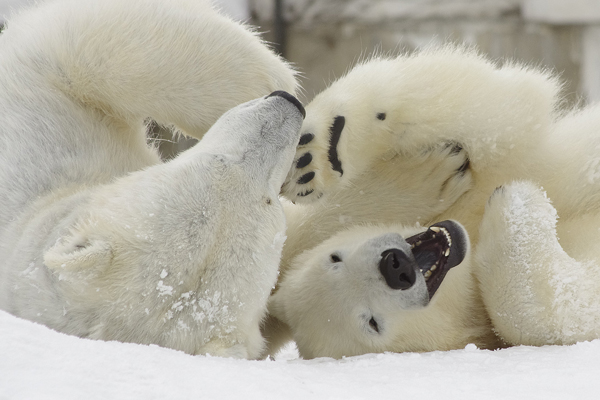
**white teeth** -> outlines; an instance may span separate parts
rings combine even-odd
[[[440,228],[438,227],[430,227],[429,229],[435,232],[440,232]]]
[[[448,257],[450,253],[450,249],[448,248],[445,253],[444,255],[447,257],[447,255]]]
[[[416,246],[420,246],[422,243],[422,241],[417,241],[415,245]]]
[[[425,279],[427,280],[432,274],[433,273],[429,270],[425,272],[424,275]]]
[[[430,271],[435,271],[437,267],[437,264],[434,264],[430,269]]]
[[[448,243],[451,247],[452,242],[451,237],[449,233],[445,228],[441,228],[441,230],[444,234],[446,237]]]

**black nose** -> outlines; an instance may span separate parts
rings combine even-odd
[[[293,104],[299,110],[303,117],[304,119],[306,115],[305,109],[299,100],[295,97],[287,92],[283,91],[276,91],[267,96],[267,97],[278,96],[283,98],[287,100]]]
[[[380,271],[390,288],[403,290],[408,289],[413,286],[416,281],[416,273],[418,266],[412,254],[410,256],[398,249],[393,248],[384,251],[381,255],[382,257],[379,266]]]

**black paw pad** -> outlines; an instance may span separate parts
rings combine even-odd
[[[315,176],[315,172],[314,171],[310,171],[312,172],[309,172],[300,177],[297,181],[298,184],[305,184],[311,181]]]
[[[303,134],[300,138],[299,143],[298,145],[300,146],[305,145],[309,143],[314,139],[314,135],[311,133],[306,133],[308,134]]]
[[[306,167],[311,162],[313,157],[312,157],[311,153],[306,153],[297,160],[296,164],[296,168],[300,169]]]
[[[330,141],[329,146],[328,157],[333,169],[343,175],[342,162],[339,160],[337,147],[343,130],[345,125],[345,116],[336,116],[333,123],[330,129]]]

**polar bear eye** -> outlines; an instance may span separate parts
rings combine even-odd
[[[342,261],[342,259],[336,254],[331,254],[330,257],[331,262],[333,263],[337,263]]]
[[[386,113],[384,113],[380,112],[382,113],[377,113],[377,119],[381,120],[382,121],[386,119]]]
[[[380,333],[379,327],[377,321],[373,318],[375,317],[371,317],[371,318],[369,321],[369,325],[375,332]]]

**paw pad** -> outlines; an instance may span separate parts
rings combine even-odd
[[[306,167],[312,161],[312,157],[313,158],[311,153],[306,153],[298,159],[296,163],[296,168],[300,169]]]
[[[328,153],[328,157],[331,164],[333,170],[337,171],[343,176],[343,171],[341,161],[339,160],[337,147],[345,124],[345,117],[341,116],[337,116],[334,120],[333,124],[330,128],[330,143]]]
[[[301,176],[297,181],[298,184],[305,184],[311,181],[315,176],[315,172],[313,171],[311,171]]]
[[[308,134],[304,134],[300,137],[299,144],[297,145],[301,146],[305,145],[309,143],[314,139],[314,135],[311,133],[306,133]]]
[[[346,123],[345,117],[339,115],[334,117],[328,128],[328,136],[325,131],[313,133],[305,133],[300,136],[295,160],[282,188],[282,194],[293,201],[301,199],[305,202],[320,198],[324,194],[325,188],[334,186],[341,178],[344,173],[342,166],[342,161],[338,152],[338,145],[343,138],[342,134]]]

